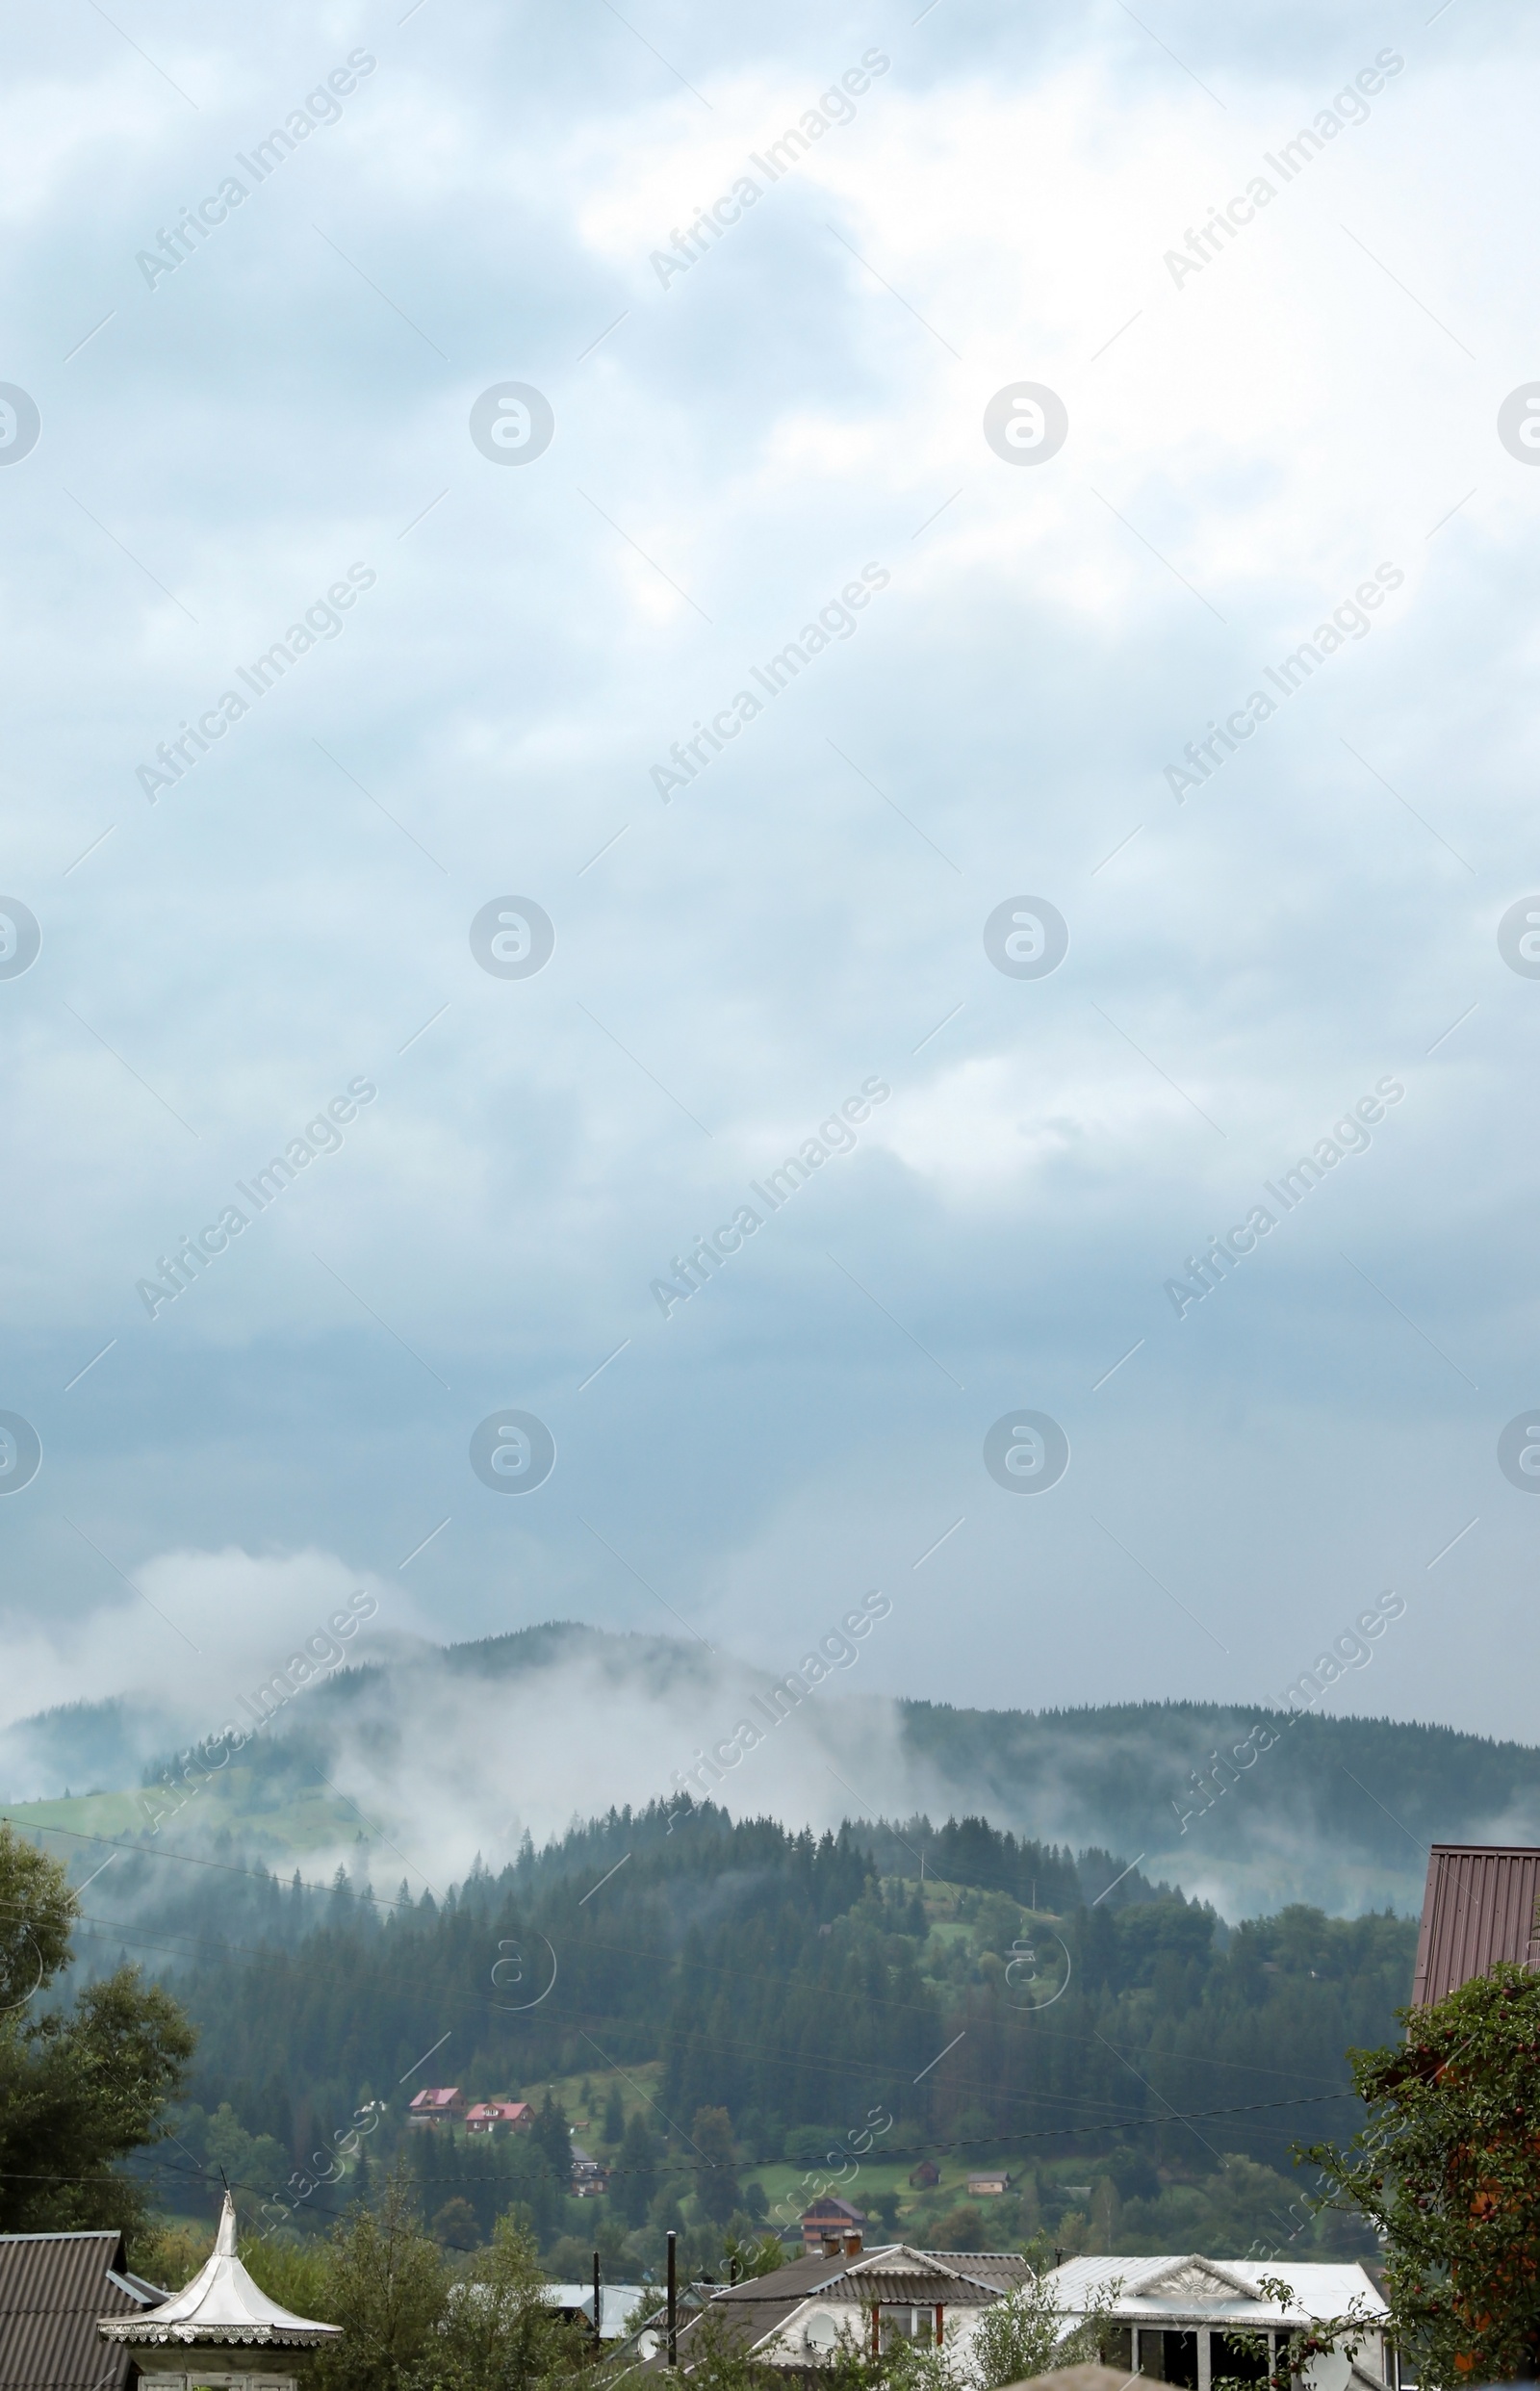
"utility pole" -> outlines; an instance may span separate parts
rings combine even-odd
[[[667,2362],[670,2368],[677,2368],[677,2233],[671,2229],[667,2235]]]
[[[602,2345],[601,2291],[601,2253],[596,2250],[593,2253],[593,2334],[597,2355]]]

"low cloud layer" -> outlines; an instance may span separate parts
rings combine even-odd
[[[7,49],[6,376],[37,405],[37,446],[3,437],[6,895],[39,925],[29,967],[0,934],[7,1170],[0,1410],[31,1424],[41,1468],[0,1504],[0,1626],[42,1701],[130,1684],[194,1733],[227,1690],[167,1620],[241,1673],[308,1628],[331,1562],[228,1563],[226,1649],[176,1553],[347,1555],[388,1634],[484,1635],[555,1615],[706,1638],[776,1673],[874,1583],[894,1603],[861,1683],[971,1702],[1265,1701],[1387,1583],[1409,1603],[1375,1705],[1495,1734],[1527,1734],[1533,1485],[1499,1466],[1499,1437],[1535,1397],[1530,1075],[1539,988],[1499,949],[1498,923],[1533,889],[1536,471],[1498,418],[1534,373],[1529,22],[1450,8],[1373,32],[1317,5],[1264,23],[1174,0],[1152,28],[1125,10],[719,17],[659,0],[645,23],[464,0],[451,12],[141,0],[129,39],[98,12],[34,12]],[[1406,1090],[1393,1116],[1179,1316],[1166,1291],[1387,1075]],[[874,1077],[892,1095],[679,1305],[652,1293]],[[1070,1466],[1039,1499],[986,1466],[986,1439],[1017,1407],[1060,1425]],[[1063,915],[1068,949],[1045,977],[1003,970],[984,925],[1027,893]],[[539,1420],[554,1464],[525,1495],[471,1459],[500,1405]],[[493,969],[471,926],[513,892],[552,924],[539,969]],[[1039,463],[985,432],[1003,392],[1049,389],[1068,432]],[[521,453],[472,427],[517,384],[550,407],[551,444]],[[849,636],[823,614],[869,570],[887,577]],[[702,220],[747,175],[756,200]]]
[[[898,1822],[917,1866],[926,1830],[908,1822],[974,1813],[1038,1841],[1107,1849],[1238,1916],[1303,1898],[1346,1914],[1420,1898],[1423,1844],[1433,1836],[1530,1838],[1540,1827],[1540,1755],[1399,1729],[1373,1717],[1374,1670],[1406,1622],[1399,1596],[1382,1597],[1260,1711],[1181,1707],[1032,1711],[999,1703],[966,1713],[884,1691],[877,1667],[898,1619],[880,1588],[856,1597],[771,1668],[700,1637],[612,1634],[561,1623],[446,1650],[386,1587],[329,1555],[178,1552],[141,1572],[142,1601],[110,1606],[64,1641],[21,1648],[11,1679],[13,1714],[0,1734],[0,1772],[9,1800],[132,1787],[144,1772],[178,1788],[135,1809],[157,1849],[200,1850],[224,1829],[281,1869],[295,1831],[309,1877],[338,1864],[441,1894],[479,1858],[496,1870],[531,1836],[537,1845],[611,1808],[709,1798],[739,1817],[765,1814],[801,1828]],[[161,1633],[193,1638],[186,1665],[162,1666],[139,1613],[151,1604]],[[67,1688],[75,1708],[46,1708],[48,1695]],[[317,1801],[334,1824],[317,1848],[318,1821]]]

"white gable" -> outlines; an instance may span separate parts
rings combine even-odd
[[[1238,2297],[1249,2301],[1255,2297],[1250,2285],[1215,2263],[1196,2255],[1173,2262],[1165,2262],[1160,2269],[1140,2278],[1135,2288],[1140,2298],[1176,2299],[1234,2301]]]

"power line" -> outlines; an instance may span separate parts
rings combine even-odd
[[[247,1946],[221,1940],[212,1944],[164,1932],[159,1936],[132,1924],[79,1913],[89,1931],[95,1929],[99,1940],[117,1939],[126,1945],[169,1951],[197,1962],[210,1953],[254,1959],[273,1956],[274,1945]],[[53,1834],[117,1851],[212,1868],[268,1885],[278,1895],[295,1888],[263,1866],[254,1869],[165,1848],[151,1850],[145,1844],[89,1835],[80,1831],[18,1821],[0,1811],[0,1819],[30,1832]],[[754,2055],[837,2076],[860,2072],[879,2078],[892,2071],[871,2062],[816,2060],[802,2051],[768,2051],[761,2040],[735,2040],[697,2033],[682,2038],[690,2046],[729,2054],[751,2051]],[[1270,2073],[1288,2081],[1299,2081],[1299,2072],[1219,2059],[1202,2053],[1180,2054],[1181,2064],[1257,2074]],[[982,2085],[965,2080],[962,2088],[985,2091],[1013,2102],[1067,2100],[1071,2095],[1055,2094],[1046,2088],[1008,2093],[996,2083]],[[669,1967],[671,1955],[630,1944],[593,1941],[586,1947]],[[407,1910],[414,1918],[421,1915],[419,1904],[409,1899],[403,1903],[348,1887],[350,1898],[395,1914]],[[480,2014],[505,2014],[505,2004],[492,2002],[489,1997],[463,1993],[451,1997],[446,2006]],[[765,1971],[732,1968],[719,1963],[701,1961],[692,1965],[724,1980],[765,1982]],[[862,1992],[867,2006],[902,2016],[930,2017],[933,2013],[917,2004],[895,2001]],[[575,2022],[586,2017],[591,2022],[619,2023],[605,2012],[574,2010],[564,2004],[551,2014]],[[316,1968],[313,1962],[299,1960],[297,1943],[291,1951],[277,1945],[287,1959],[335,1982],[353,1981],[337,1970]],[[1071,2035],[1057,2025],[1050,2030],[1055,2041],[1089,2046],[1100,2037]],[[789,1972],[779,1980],[787,1987],[818,1991],[817,1979]],[[300,1890],[323,1897],[335,1893],[338,1888],[307,1884],[300,1880]],[[504,1908],[515,1898],[512,1889],[503,1890]],[[497,1920],[489,1912],[484,1930],[489,1933]],[[1275,2103],[1249,2104],[1252,2110],[1266,2109]],[[308,1940],[325,1929],[313,1925]],[[1322,2095],[1340,2098],[1341,2093]]]
[[[937,2138],[911,2145],[889,2147],[881,2154],[885,2160],[921,2155],[937,2149],[945,2154],[973,2147],[994,2148],[1010,2144],[1081,2135],[1168,2127],[1214,2121],[1224,2117],[1293,2108],[1359,2096],[1350,2091],[1301,2095],[1285,2100],[1244,2104],[1153,2118],[1132,2116],[1109,2119],[1088,2124],[1071,2124],[949,2140]],[[607,2168],[604,2172],[612,2179],[618,2175],[726,2172],[740,2173],[785,2163],[781,2155],[723,2161],[661,2161],[652,2169]],[[0,2172],[0,2181],[90,2182],[118,2183],[132,2178]],[[491,2172],[417,2172],[417,2180],[435,2183],[487,2183]],[[215,2171],[179,2168],[168,2163],[153,2172],[215,2181]],[[264,2198],[260,2187],[231,2178],[231,2186]]]
[[[876,2061],[819,2059],[802,2050],[780,2051],[756,2038],[735,2039],[697,2032],[674,2038],[680,2046],[731,2056],[748,2053],[761,2060],[778,2061],[828,2076],[844,2077],[861,2073],[880,2082],[892,2075],[892,2068]],[[191,1940],[155,1935],[111,1920],[92,1920],[89,1914],[80,1914],[87,1932],[95,1932],[100,1941],[118,1941],[122,1945],[177,1951]],[[1058,2105],[1069,2104],[1077,2095],[1056,2092],[1045,2086],[1012,2092],[996,2082],[963,2078],[959,2079],[959,2089],[987,2092],[1013,2104],[1046,2101]],[[635,2022],[604,2012],[566,2007],[554,2013],[571,2024],[583,2019],[608,2026]],[[502,2004],[463,1994],[442,2006],[505,2015]],[[294,1953],[282,1953],[311,1975],[339,1984],[356,1981],[337,1969],[319,1969]],[[255,1948],[225,1943],[218,1947],[244,1957],[271,1956],[271,1946]],[[1215,2115],[1239,2114],[1293,2104],[1287,2101],[1247,2104],[1244,2109],[1215,2111]],[[1182,2063],[1242,2068],[1244,2063],[1206,2061],[1195,2054]],[[1057,2132],[1098,2131],[1099,2127],[1094,2122],[1042,2130]],[[1354,2096],[1346,2089],[1302,2097],[1334,2098]],[[755,2166],[779,2164],[778,2158],[740,2162]],[[1092,2038],[1065,2036],[1059,2038],[1087,2045]],[[1285,2070],[1244,2070],[1250,2072],[1270,2072],[1287,2076]],[[1012,2137],[982,2137],[983,2144]],[[610,1949],[626,1952],[631,1947],[609,1945]],[[962,2147],[960,2144],[941,2144],[934,2147]],[[659,1956],[633,1952],[632,1956]],[[194,1954],[201,1947],[192,1943]]]

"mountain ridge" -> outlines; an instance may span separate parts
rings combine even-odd
[[[1540,1749],[1448,1727],[1350,1713],[1190,1702],[989,1709],[872,1693],[834,1682],[807,1688],[774,1736],[741,1752],[724,1738],[778,1681],[749,1663],[675,1638],[553,1620],[441,1647],[401,1637],[303,1687],[232,1761],[226,1794],[213,1782],[184,1813],[191,1828],[268,1837],[272,1852],[314,1853],[329,1812],[340,1850],[372,1819],[384,1838],[420,1829],[450,1874],[483,1849],[495,1859],[527,1829],[549,1837],[575,1814],[693,1789],[742,1814],[786,1815],[808,1823],[974,1815],[1042,1841],[1120,1852],[1235,1916],[1300,1899],[1342,1914],[1419,1905],[1427,1845],[1436,1840],[1540,1840]],[[163,1784],[182,1767],[174,1718],[117,1697],[36,1713],[0,1736],[0,1776],[18,1818],[43,1826],[67,1787],[111,1787],[114,1834],[123,1833],[120,1805],[135,1781]],[[304,1832],[291,1845],[274,1829],[304,1787]],[[317,1803],[322,1784],[341,1800]]]

